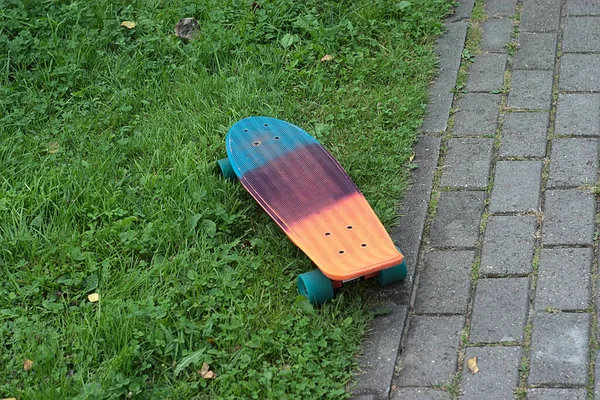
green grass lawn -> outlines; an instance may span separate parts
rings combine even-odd
[[[433,39],[441,32],[440,18],[450,10],[451,0],[392,1],[264,0],[252,5],[252,0],[26,1],[0,0],[0,396],[23,399],[172,398],[308,398],[345,396],[369,314],[364,284],[342,289],[331,303],[314,310],[296,294],[296,275],[314,268],[239,185],[217,177],[214,161],[225,156],[224,136],[234,122],[250,115],[264,115],[288,120],[315,135],[342,162],[388,228],[395,222],[397,202],[406,185],[413,143],[424,112],[427,85],[434,73]],[[195,17],[201,25],[200,37],[187,43],[172,34],[174,26],[181,17]],[[198,372],[206,362],[217,378],[205,380]],[[134,29],[119,26],[122,21],[135,21]],[[87,300],[92,292],[101,295],[98,303]],[[24,368],[25,359],[33,361],[32,369]],[[331,61],[319,61],[329,53]]]

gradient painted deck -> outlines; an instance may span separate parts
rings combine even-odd
[[[301,129],[284,121],[265,117],[251,117],[240,121],[231,128],[226,139],[227,154],[233,168],[241,183],[297,246],[301,248],[326,276],[334,280],[347,280],[375,273],[379,270],[402,263],[403,256],[397,250],[387,232],[362,194],[337,161],[311,136]]]

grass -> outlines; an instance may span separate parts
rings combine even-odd
[[[0,327],[0,397],[37,398],[293,398],[344,397],[356,365],[355,359],[369,316],[364,286],[344,288],[332,302],[316,310],[296,295],[295,276],[313,267],[308,259],[293,246],[239,185],[217,178],[214,161],[224,156],[224,137],[230,125],[249,114],[284,118],[314,134],[342,162],[387,226],[395,223],[397,199],[405,188],[410,154],[425,110],[427,86],[434,74],[433,39],[442,31],[441,18],[451,8],[450,0],[400,1],[263,1],[259,8],[250,1],[133,1],[39,2],[0,0]],[[201,27],[199,39],[185,43],[171,33],[181,17],[196,17]],[[206,362],[217,378],[204,380],[198,372]],[[89,302],[87,295],[98,292],[101,301]],[[121,21],[136,21],[134,29],[120,26]],[[24,370],[25,359],[33,361],[31,370]],[[327,53],[334,59],[320,62]]]

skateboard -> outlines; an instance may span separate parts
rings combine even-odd
[[[298,275],[298,290],[313,304],[322,304],[334,297],[334,290],[351,281],[377,277],[381,286],[402,280],[407,276],[407,270],[403,255],[395,245],[384,227],[361,192],[337,160],[312,136],[297,126],[282,120],[266,117],[248,117],[238,122],[231,127],[226,137],[227,158],[218,161],[220,172],[225,178],[238,179],[248,192],[283,230],[292,242],[297,245],[319,269]]]

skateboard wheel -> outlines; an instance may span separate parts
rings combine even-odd
[[[230,179],[232,180],[237,179],[237,176],[234,171],[228,158],[218,159],[218,165],[220,174],[226,179]]]
[[[378,276],[378,282],[380,286],[383,286],[400,281],[406,278],[407,274],[407,266],[404,258],[401,264],[391,267],[387,269],[381,270]],[[401,251],[397,245],[396,247],[400,253]]]
[[[308,298],[312,305],[320,305],[334,298],[334,294],[333,287],[330,279],[325,276],[319,269],[301,274],[298,277],[298,290],[300,294]]]

